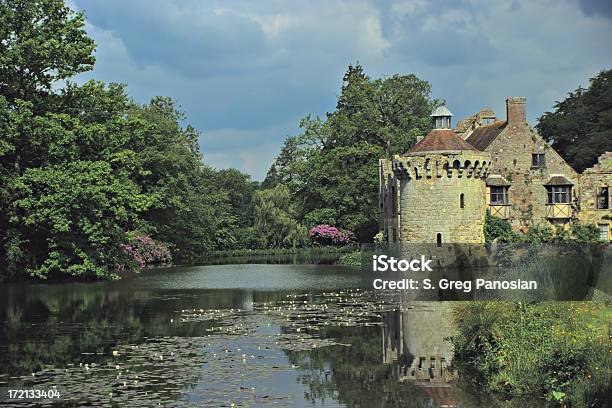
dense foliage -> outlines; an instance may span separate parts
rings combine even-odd
[[[598,242],[600,238],[598,227],[593,224],[584,224],[572,223],[568,229],[562,226],[555,227],[545,224],[535,224],[525,233],[521,233],[513,231],[509,220],[499,218],[492,215],[487,211],[485,220],[484,231],[486,243],[498,242],[528,244],[548,243],[574,241],[572,242],[593,243]]]
[[[313,244],[318,245],[333,245],[342,246],[351,244],[353,241],[353,235],[351,231],[341,230],[326,224],[322,224],[311,228],[309,231],[310,238]]]
[[[492,302],[469,302],[455,307],[455,321],[458,333],[451,338],[454,348],[454,363],[462,378],[471,380],[481,390],[497,395],[502,399],[538,398],[542,406],[545,400],[555,402],[562,406],[590,407],[605,406],[606,398],[610,395],[612,374],[610,362],[608,323],[610,306],[597,302],[548,302],[531,304]]]
[[[15,278],[25,274],[42,278],[64,274],[83,277],[114,277],[118,271],[140,267],[147,263],[168,261],[171,255],[179,259],[217,249],[236,247],[241,240],[239,230],[252,222],[251,196],[255,187],[248,177],[234,170],[216,171],[203,164],[197,143],[198,132],[190,126],[180,126],[185,119],[170,98],[156,97],[149,104],[138,105],[127,96],[123,85],[91,81],[78,85],[67,81],[74,75],[92,69],[94,44],[84,31],[84,16],[65,7],[63,0],[39,0],[28,2],[0,2],[0,207],[0,278]]]
[[[430,112],[436,102],[429,100],[430,84],[412,75],[397,75],[380,79],[370,79],[365,75],[361,66],[349,66],[343,80],[343,84],[335,111],[327,114],[326,119],[306,117],[299,123],[303,134],[288,138],[268,173],[263,185],[268,187],[281,184],[286,186],[297,204],[297,220],[308,227],[323,224],[354,231],[359,241],[370,241],[377,231],[378,211],[378,159],[404,153],[415,143],[417,136],[424,136],[430,128]]]
[[[304,226],[295,220],[296,217],[295,206],[291,199],[288,189],[283,185],[277,185],[276,187],[258,191],[253,195],[253,203],[255,215],[255,232],[259,239],[262,246],[268,248],[295,247],[304,245],[307,239],[307,232]]]
[[[612,151],[612,69],[601,72],[591,80],[588,89],[580,87],[573,92],[563,101],[555,103],[554,112],[547,112],[541,116],[537,125],[538,131],[553,148],[571,165],[579,172],[597,163],[597,157],[606,151]]]

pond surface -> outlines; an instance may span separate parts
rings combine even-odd
[[[453,354],[444,338],[450,334],[450,306],[444,302],[393,302],[362,290],[359,270],[326,265],[216,265],[157,269],[117,282],[3,285],[0,289],[0,387],[48,388],[57,386],[62,396],[57,406],[126,406],[196,406],[399,407],[456,406],[458,397],[448,365]],[[23,400],[19,406],[34,405]]]

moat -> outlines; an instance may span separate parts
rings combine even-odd
[[[460,401],[472,398],[452,385],[455,380],[447,369],[452,352],[444,339],[450,332],[450,307],[448,303],[413,303],[397,305],[363,291],[358,270],[327,265],[217,265],[168,268],[145,272],[131,279],[117,282],[5,285],[1,290],[0,387],[48,388],[56,385],[65,398],[61,406],[123,406],[128,400],[131,406],[151,406],[159,403],[163,406],[350,406],[409,407],[470,406]]]

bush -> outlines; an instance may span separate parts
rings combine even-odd
[[[581,225],[583,224],[573,224],[571,229],[571,233],[573,237],[576,241],[583,242],[596,242],[600,241],[600,237],[599,230],[597,226],[593,224]]]
[[[160,241],[153,240],[150,236],[143,234],[140,234],[129,237],[129,243],[123,245],[124,252],[132,257],[135,263],[141,268],[155,264],[169,264],[172,260],[171,252],[166,244]]]
[[[516,240],[516,234],[512,230],[512,228],[510,224],[507,220],[496,217],[492,215],[488,209],[485,218],[484,232],[485,238],[485,242],[490,243],[495,240],[503,242],[512,242]]]
[[[361,267],[361,252],[357,251],[342,256],[338,261],[338,264],[343,266],[354,267]]]
[[[312,242],[315,245],[329,245],[340,246],[347,245],[353,242],[354,238],[352,232],[347,230],[340,230],[329,225],[317,225],[309,230],[309,234]]]
[[[604,406],[606,396],[612,392],[611,373],[607,320],[610,313],[610,306],[600,302],[546,302],[534,304],[487,302],[471,302],[456,306],[455,319],[458,333],[450,338],[454,348],[453,364],[459,371],[459,376],[482,386],[486,392],[492,393],[503,399],[527,397],[542,401],[547,400],[560,405],[597,407]]]
[[[572,223],[569,229],[559,226],[553,229],[550,225],[544,224],[538,224],[532,225],[526,233],[522,234],[514,232],[508,220],[502,219],[492,215],[487,209],[485,219],[484,232],[486,244],[494,241],[514,243],[524,243],[535,244],[552,242],[569,241],[588,243],[599,242],[599,231],[596,225]]]

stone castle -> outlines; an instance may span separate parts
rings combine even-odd
[[[594,224],[598,226],[601,239],[608,241],[612,238],[612,213],[610,209],[610,185],[612,181],[612,152],[603,153],[596,165],[579,174],[526,123],[526,101],[524,97],[511,97],[506,100],[506,120],[498,120],[493,112],[488,108],[460,121],[454,130],[451,124],[452,114],[445,106],[439,107],[432,113],[433,130],[406,153],[379,161],[379,178],[380,224],[385,240],[390,243],[436,243],[439,247],[444,243],[483,243],[486,210],[496,217],[507,219],[515,230],[525,232],[533,225],[546,223],[566,227],[574,222]]]

